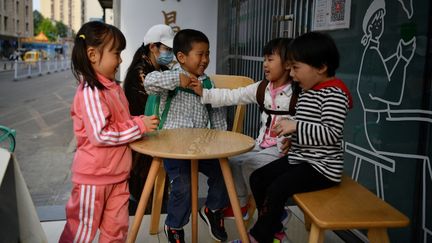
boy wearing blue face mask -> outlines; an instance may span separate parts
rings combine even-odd
[[[190,81],[189,76],[195,77],[202,82],[205,88],[210,88],[214,85],[204,72],[209,63],[209,40],[202,32],[190,29],[185,29],[180,31],[175,35],[173,43],[173,50],[179,64],[178,68],[162,72],[158,71],[149,73],[145,78],[144,87],[148,94],[160,94],[159,117],[163,117],[165,106],[168,96],[170,96],[171,101],[162,129],[183,128],[207,128],[210,123],[211,128],[223,130],[227,129],[225,108],[214,108],[202,104],[200,97],[188,88]],[[183,160],[164,159],[164,166],[169,178],[171,189],[168,201],[167,214],[165,225],[165,232],[169,242],[178,243],[184,243],[184,232],[183,228],[189,221],[191,209],[190,160]],[[223,210],[228,204],[228,196],[218,160],[200,160],[198,170],[207,176],[209,189],[205,205],[200,211],[200,216],[209,227],[212,238],[218,241],[224,241],[228,238],[224,226]]]

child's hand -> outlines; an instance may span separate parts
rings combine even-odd
[[[188,88],[189,84],[190,86],[191,79],[190,77],[182,73],[179,74],[180,83],[180,87],[184,88]]]
[[[191,81],[190,86],[195,93],[200,96],[202,96],[203,90],[202,84],[200,80],[199,80],[195,77],[191,77],[190,79]]]
[[[284,137],[282,141],[281,148],[280,146],[281,151],[280,153],[284,155],[286,155],[288,152],[291,146],[291,138],[285,137]]]
[[[155,115],[151,115],[153,116],[144,116],[142,119],[144,123],[144,124],[148,130],[147,132],[151,132],[156,130],[159,124],[159,120],[157,116]]]
[[[279,136],[287,135],[292,133],[296,131],[296,129],[297,121],[289,119],[282,119],[278,121],[277,121],[273,127],[273,131]]]

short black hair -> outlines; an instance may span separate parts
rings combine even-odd
[[[209,44],[209,41],[206,35],[200,31],[192,29],[183,29],[178,32],[175,36],[173,40],[173,51],[177,58],[178,51],[179,52],[181,52],[187,55],[190,51],[192,48],[192,44],[195,43],[205,43]]]
[[[335,75],[336,70],[339,66],[340,57],[339,52],[333,39],[327,34],[319,32],[308,32],[294,39],[291,43],[289,47],[289,60],[292,61],[302,62],[316,68],[320,68],[324,65],[328,66],[327,67],[327,75],[330,77]]]
[[[285,63],[288,59],[288,49],[289,45],[292,40],[291,38],[275,38],[266,43],[266,44],[263,49],[263,55],[268,55],[277,54],[280,56],[282,63]]]

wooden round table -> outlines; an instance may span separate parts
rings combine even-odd
[[[233,180],[231,170],[227,158],[250,151],[255,146],[255,141],[251,137],[238,133],[211,129],[195,128],[179,128],[177,129],[167,129],[149,133],[141,139],[130,144],[130,147],[134,150],[141,153],[153,156],[153,160],[143,190],[128,238],[128,242],[135,242],[142,220],[149,197],[159,171],[161,167],[163,158],[191,160],[192,223],[192,243],[197,242],[197,222],[198,200],[198,164],[200,159],[219,159],[220,165],[235,218],[235,222],[241,238],[243,242],[249,242],[246,230],[243,221],[239,203]],[[160,213],[160,204],[158,209]]]

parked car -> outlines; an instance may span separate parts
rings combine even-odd
[[[47,58],[46,52],[42,51],[37,51],[33,50],[31,51],[27,51],[24,55],[23,60],[28,63],[34,63],[40,60],[46,60]]]
[[[40,58],[40,53],[37,51],[29,51],[25,53],[24,56],[23,60],[28,63],[32,63],[37,62]]]

